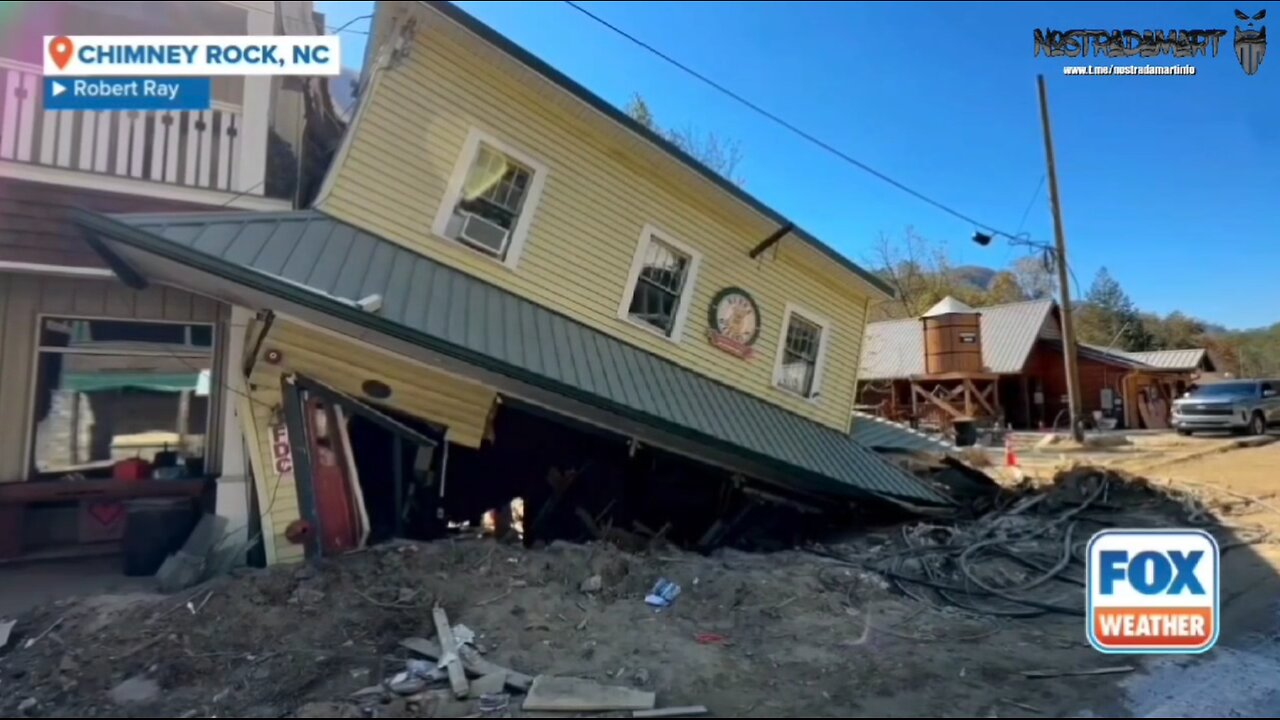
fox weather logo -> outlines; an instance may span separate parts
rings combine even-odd
[[[1202,653],[1213,647],[1219,635],[1219,548],[1214,537],[1199,529],[1171,530],[1103,530],[1088,542],[1086,634],[1093,647],[1105,653]]]

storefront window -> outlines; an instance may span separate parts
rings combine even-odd
[[[210,394],[213,363],[213,332],[212,325],[62,318],[45,318],[41,322],[34,424],[33,470],[39,475],[109,475],[114,464],[124,459],[139,458],[164,469],[166,476],[198,475],[203,471],[206,439],[210,418]]]

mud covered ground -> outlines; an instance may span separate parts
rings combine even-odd
[[[1028,670],[1075,671],[1122,664],[1087,647],[1079,615],[1050,612],[1026,619],[963,611],[916,586],[910,595],[878,573],[799,550],[766,555],[724,551],[709,557],[666,549],[649,555],[626,554],[609,545],[554,544],[535,551],[476,538],[427,543],[397,543],[308,566],[288,566],[240,573],[175,596],[106,595],[45,607],[21,618],[6,649],[0,651],[0,709],[7,715],[102,717],[479,716],[476,701],[454,701],[443,688],[407,697],[385,691],[354,700],[351,693],[378,684],[403,669],[410,653],[398,645],[406,636],[435,637],[430,610],[438,601],[453,621],[471,628],[486,659],[524,673],[569,675],[657,691],[657,706],[704,705],[716,716],[939,716],[950,717],[1073,716],[1084,710],[1117,712],[1119,675],[1025,678]],[[1187,496],[1166,497],[1141,484],[1098,492],[1096,506],[1070,515],[1071,523],[1134,524],[1116,513],[1140,509],[1149,523],[1185,524],[1189,515],[1204,520]],[[919,523],[855,535],[824,550],[855,561],[895,553],[936,535],[936,523]],[[1018,511],[1061,528],[1068,508],[1079,507],[1080,487]],[[1074,563],[1037,589],[1059,605],[1080,604],[1079,567]],[[658,613],[642,600],[658,578],[669,578],[684,589],[671,607]],[[1004,504],[1015,510],[1032,496],[1025,490]],[[599,591],[583,592],[583,583],[598,575]],[[518,695],[504,714],[520,716]],[[965,534],[948,530],[952,542]]]

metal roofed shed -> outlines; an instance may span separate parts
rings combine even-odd
[[[1045,299],[979,308],[983,364],[990,372],[1000,374],[1021,372],[1036,341],[1055,306],[1052,300]],[[902,379],[925,373],[924,344],[918,318],[868,323],[859,378],[865,380]]]
[[[455,372],[468,373],[515,396],[565,408],[583,408],[657,445],[666,444],[764,480],[819,493],[923,503],[947,503],[946,499],[841,432],[760,400],[595,330],[509,292],[314,210],[275,214],[104,216],[81,212],[79,218],[97,248],[111,258],[121,277],[144,281],[147,274],[182,276],[183,283],[208,292],[271,298],[325,316],[366,340],[427,352]],[[352,302],[376,294],[384,300],[378,313],[363,312]]]
[[[966,309],[977,315],[983,370],[993,375],[1004,425],[1028,429],[1054,427],[1066,403],[1065,375],[1059,310],[1054,300],[1046,299],[975,308],[948,297],[925,314],[924,323],[934,322],[933,317],[964,318]],[[1135,410],[1140,403],[1143,388],[1169,396],[1178,386],[1212,371],[1213,365],[1205,349],[1133,352],[1077,342],[1083,410],[1102,427],[1121,422],[1125,428],[1159,427],[1158,412],[1148,413],[1150,420],[1143,420]],[[910,422],[919,415],[919,403],[912,409],[911,385],[934,370],[918,318],[868,323],[860,366],[858,403],[864,407],[876,407],[891,419]]]

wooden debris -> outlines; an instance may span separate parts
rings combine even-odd
[[[473,648],[465,646],[460,648],[458,654],[466,671],[472,675],[479,677],[495,674],[505,674],[505,683],[508,688],[522,692],[527,691],[533,682],[532,677],[493,663],[484,658]],[[441,658],[441,647],[436,641],[415,637],[402,640],[401,646],[426,657],[436,659]]]
[[[1011,705],[1030,712],[1041,713],[1043,715],[1044,711],[1036,706],[1021,702],[1008,698],[1003,698],[1002,701],[1007,704]]]
[[[680,706],[647,710],[634,711],[631,717],[640,718],[654,718],[685,717],[703,715],[708,714],[708,709],[704,706],[699,705],[697,706]]]
[[[653,710],[656,700],[655,693],[617,686],[606,686],[587,679],[540,675],[534,679],[522,706],[527,711],[583,712],[625,710]]]
[[[433,618],[442,652],[441,659],[445,661],[451,687],[456,698],[465,698],[469,693],[469,688],[460,653],[462,647],[457,642],[445,611],[441,606],[437,605],[433,609]]]
[[[1021,671],[1023,676],[1029,678],[1047,678],[1077,676],[1090,676],[1125,673],[1135,670],[1135,666],[1124,665],[1118,666],[1076,670],[1055,670],[1049,669],[1043,670]]]

